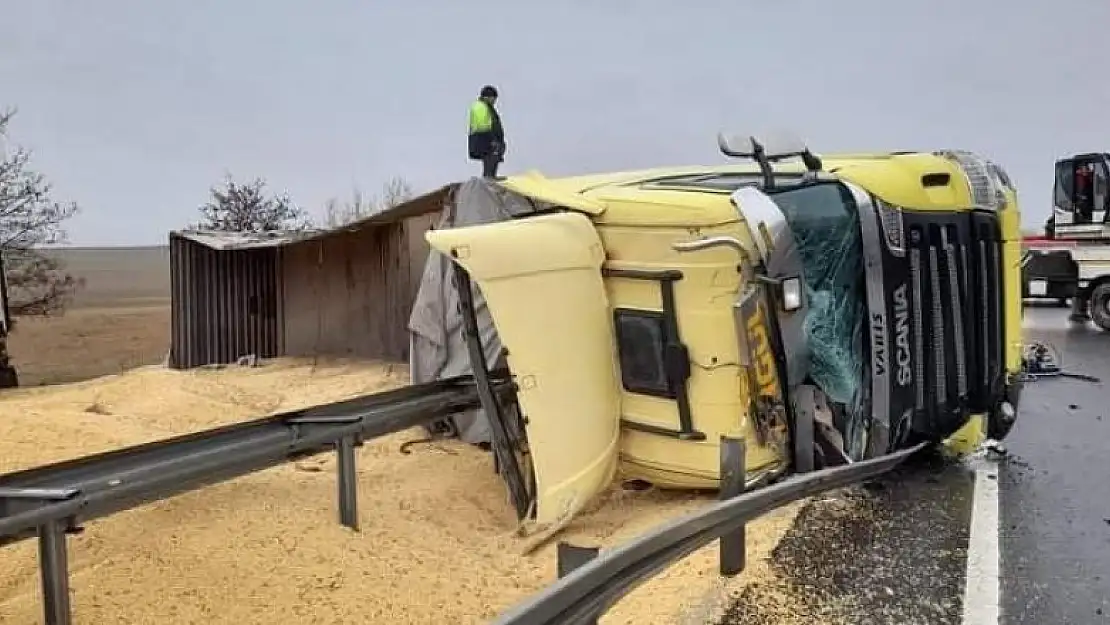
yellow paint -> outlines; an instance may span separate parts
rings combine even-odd
[[[783,445],[758,440],[751,409],[753,395],[777,395],[777,372],[766,348],[769,328],[757,318],[744,330],[753,348],[751,367],[741,364],[732,307],[745,285],[737,269],[740,260],[736,251],[720,248],[684,254],[673,251],[673,243],[714,236],[734,236],[753,255],[752,233],[725,191],[670,186],[660,178],[698,174],[757,173],[755,164],[679,167],[556,178],[531,173],[499,182],[512,191],[582,213],[535,217],[501,224],[429,233],[429,240],[438,251],[460,248],[460,259],[483,289],[494,320],[510,351],[510,365],[516,374],[543,380],[536,388],[521,390],[531,447],[543,476],[541,508],[544,520],[557,519],[570,500],[576,509],[608,479],[612,450],[619,448],[621,472],[666,488],[716,488],[719,480],[719,437],[740,436],[746,440],[746,469],[750,478],[782,471],[790,464]],[[677,430],[680,422],[676,401],[625,391],[621,385],[611,319],[616,309],[662,310],[659,282],[600,276],[602,261],[606,269],[679,270],[684,277],[675,283],[677,322],[692,365],[687,387],[694,429],[706,435],[704,440],[685,440],[636,429],[635,424]],[[928,153],[876,154],[823,155],[824,170],[906,210],[960,212],[972,209],[972,194],[965,176],[954,161]],[[1013,377],[1020,371],[1021,329],[1020,286],[1020,223],[1016,194],[1010,193],[1000,214],[1003,240],[1006,370]],[[983,415],[974,415],[945,444],[950,450],[971,450],[983,440]],[[922,175],[947,172],[951,182],[943,187],[923,187]],[[781,165],[779,171],[800,171],[800,166]],[[618,417],[631,425],[618,429]]]
[[[757,443],[755,424],[748,413],[751,400],[747,369],[739,364],[738,340],[731,307],[743,286],[737,269],[738,259],[736,252],[718,249],[687,253],[674,252],[672,243],[708,236],[728,235],[750,244],[749,234],[725,195],[674,192],[674,197],[689,196],[709,213],[725,206],[732,218],[727,223],[694,227],[655,225],[645,228],[623,223],[613,224],[609,218],[619,210],[611,203],[602,217],[595,220],[609,259],[605,266],[612,269],[670,269],[682,271],[683,278],[675,283],[676,312],[681,339],[689,351],[692,372],[687,384],[694,429],[705,434],[704,441],[692,441],[646,433],[627,427],[622,430],[620,446],[623,473],[630,478],[643,479],[664,488],[716,488],[719,478],[719,440],[722,435],[739,436],[746,440],[746,470],[751,477],[783,469],[787,460],[779,447]],[[680,428],[676,401],[629,392],[620,387],[623,420],[674,430]],[[605,281],[611,307],[655,311],[662,310],[660,285],[656,282],[609,276]],[[647,217],[654,225],[666,222],[658,213]],[[624,211],[622,221],[632,214]]]
[[[774,356],[771,346],[767,319],[765,317],[765,307],[763,303],[758,302],[755,313],[746,323],[748,338],[753,350],[753,366],[760,396],[780,398],[779,383]]]
[[[943,447],[949,454],[960,457],[969,455],[975,452],[985,440],[985,427],[983,415],[976,415],[971,418],[955,433],[943,442]]]
[[[1016,193],[1008,190],[1006,207],[1001,211],[1000,219],[1003,241],[1003,281],[1006,350],[1005,364],[1008,374],[1014,378],[1020,373],[1023,347],[1021,264],[1022,249],[1021,221]]]
[[[525,174],[508,178],[499,182],[502,186],[519,194],[545,202],[593,215],[598,215],[606,209],[603,205],[573,191],[552,183],[539,172],[530,172]]]
[[[581,214],[567,212],[487,225],[430,231],[425,235],[432,248],[452,257],[469,272],[481,290],[508,355],[508,363],[519,383],[518,399],[524,414],[537,485],[536,524],[558,524],[575,515],[591,498],[610,484],[617,467],[620,401],[612,320],[600,269],[605,252],[590,220]]]

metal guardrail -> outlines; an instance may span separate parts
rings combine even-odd
[[[739,573],[735,560],[735,548],[746,523],[787,503],[876,477],[890,471],[927,445],[923,443],[886,456],[797,476],[748,493],[729,498],[677,520],[610,551],[567,572],[572,566],[560,566],[560,580],[503,613],[491,625],[591,625],[626,594],[664,569],[717,539],[722,540],[722,573],[728,575]],[[580,550],[561,545],[560,554],[586,559]],[[732,444],[726,439],[722,439],[723,447]],[[740,568],[743,559],[740,543]],[[722,451],[722,462],[727,453]],[[732,541],[732,550],[726,543]]]
[[[69,600],[66,534],[81,532],[80,523],[231,479],[334,448],[338,456],[338,494],[340,523],[358,531],[354,448],[367,439],[383,436],[480,405],[478,389],[469,375],[457,378],[402,388],[346,401],[266,417],[256,420],[21,471],[0,476],[0,546],[37,536],[46,625],[67,625],[72,621]],[[490,387],[500,395],[513,387],[507,379],[490,380]]]

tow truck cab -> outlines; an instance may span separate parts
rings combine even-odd
[[[1053,211],[1046,229],[1049,237],[1054,238],[1058,235],[1062,238],[1091,239],[1110,238],[1110,233],[1107,229],[1107,217],[1110,211],[1110,153],[1085,153],[1057,160],[1055,166],[1055,175],[1053,195]]]
[[[1019,390],[1020,344],[1019,223],[1015,192],[997,166],[966,152],[916,152],[815,157],[805,146],[774,147],[746,136],[738,142],[719,138],[721,152],[751,162],[727,166],[675,168],[553,180],[535,174],[498,181],[500,187],[544,203],[547,209],[508,222],[433,231],[427,240],[469,273],[480,288],[517,382],[535,485],[533,512],[539,522],[564,520],[607,486],[615,472],[669,488],[715,488],[720,480],[720,436],[740,436],[746,442],[745,467],[750,485],[765,483],[785,473],[873,458],[924,440],[940,442],[985,416],[990,436],[1003,438],[1013,423]],[[798,424],[813,424],[813,440],[802,440]]]

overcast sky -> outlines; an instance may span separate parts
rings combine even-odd
[[[261,176],[315,214],[329,196],[347,196],[354,186],[373,192],[391,175],[405,176],[421,191],[479,172],[466,158],[465,109],[485,82],[498,86],[509,145],[504,174],[536,168],[550,175],[722,161],[714,143],[717,129],[791,128],[817,151],[966,148],[999,160],[1015,180],[1024,203],[1026,225],[1039,226],[1048,214],[1053,159],[1070,152],[1110,150],[1110,81],[1103,54],[1110,14],[1108,0],[863,0],[823,1],[675,0],[257,0],[123,1],[0,0],[0,106],[18,106],[11,138],[34,151],[36,168],[54,180],[57,198],[78,201],[83,212],[69,224],[71,242],[85,246],[163,243],[167,232],[194,220],[209,186],[228,172],[242,178]]]

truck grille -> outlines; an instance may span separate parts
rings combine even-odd
[[[993,213],[982,211],[967,213],[918,213],[906,211],[904,215],[906,231],[912,334],[914,390],[913,430],[930,438],[949,434],[964,422],[969,413],[984,411],[991,408],[1002,388],[1003,374],[1001,235],[997,218]]]

